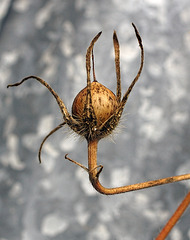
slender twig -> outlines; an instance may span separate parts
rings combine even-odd
[[[168,235],[177,222],[181,217],[185,210],[186,210],[190,203],[190,191],[185,197],[175,212],[169,220],[165,226],[159,234],[155,240],[164,240]]]
[[[89,172],[88,168],[87,168],[83,165],[76,161],[75,161],[68,157],[68,154],[66,154],[65,157],[66,160],[68,160],[73,163],[79,166],[85,170],[85,171]]]

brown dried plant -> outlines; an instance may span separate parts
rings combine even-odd
[[[87,50],[86,57],[87,85],[84,89],[81,90],[75,98],[72,107],[72,116],[68,111],[64,103],[55,91],[42,79],[36,76],[29,76],[17,83],[6,86],[9,87],[20,86],[25,80],[34,79],[38,81],[48,89],[56,99],[63,116],[64,121],[60,124],[47,135],[42,142],[39,149],[39,155],[38,153],[40,164],[41,162],[41,152],[43,145],[47,138],[66,124],[76,133],[86,138],[88,145],[88,168],[77,162],[69,158],[66,153],[65,158],[86,170],[88,172],[90,181],[95,189],[100,193],[108,195],[118,194],[165,184],[190,179],[190,174],[179,175],[156,180],[113,188],[107,188],[101,185],[99,180],[99,176],[103,169],[103,165],[97,165],[97,147],[99,140],[111,134],[117,126],[119,122],[124,108],[130,94],[135,84],[139,78],[143,67],[144,59],[144,51],[142,41],[139,33],[135,25],[131,24],[134,28],[141,52],[141,63],[137,74],[122,98],[121,97],[120,59],[120,52],[118,39],[115,30],[113,34],[113,40],[115,56],[115,61],[117,85],[116,95],[110,90],[96,80],[95,74],[93,48],[95,43],[101,35],[100,31],[91,42]],[[92,57],[93,71],[93,81],[91,82],[90,72],[91,70],[91,59]],[[157,238],[157,240],[165,239],[165,238],[162,232]],[[188,206],[190,200],[190,196],[187,194],[186,205]]]

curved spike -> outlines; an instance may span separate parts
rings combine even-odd
[[[117,36],[116,31],[114,31],[113,36],[114,51],[115,53],[115,66],[116,70],[117,86],[117,90],[116,94],[118,102],[122,101],[121,100],[121,81],[120,66],[120,55],[119,42]]]
[[[87,50],[86,57],[86,62],[87,80],[87,92],[85,105],[84,110],[85,113],[85,117],[89,119],[94,119],[94,122],[96,122],[96,118],[93,107],[92,107],[91,90],[90,72],[91,68],[91,55],[93,50],[93,46],[100,36],[102,32],[99,32],[93,39],[90,44],[90,45]]]
[[[52,135],[52,134],[58,130],[66,124],[66,122],[64,122],[60,124],[49,133],[43,140],[40,146],[38,153],[39,163],[43,162],[41,160],[41,154],[42,148],[44,144],[48,137]]]
[[[93,81],[96,82],[97,82],[97,81],[95,73],[95,63],[94,59],[93,48],[92,51],[92,59],[93,73]]]
[[[121,108],[124,108],[124,106],[126,103],[130,93],[133,88],[135,84],[138,80],[142,71],[143,66],[144,62],[144,51],[143,47],[142,40],[138,31],[135,25],[132,22],[132,26],[134,27],[136,35],[141,51],[141,62],[139,70],[136,76],[130,85],[128,89],[123,97],[122,101],[121,102]]]
[[[98,39],[100,36],[102,32],[99,32],[93,39],[90,44],[90,45],[87,50],[86,55],[86,63],[87,79],[87,87],[90,83],[90,76],[91,62],[90,63],[91,58],[92,50],[95,43]]]
[[[30,79],[34,79],[38,81],[48,89],[52,94],[55,98],[63,115],[63,117],[67,124],[72,118],[73,122],[74,120],[70,115],[65,105],[61,99],[56,92],[52,89],[50,85],[42,79],[36,76],[31,75],[31,76],[26,77],[22,80],[21,81],[14,84],[11,84],[7,86],[7,88],[12,87],[18,86],[25,82],[26,81]]]

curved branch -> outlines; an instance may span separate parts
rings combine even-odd
[[[97,169],[97,148],[98,142],[97,140],[93,140],[88,142],[88,161],[89,177],[92,184],[95,189],[99,192],[106,195],[111,195],[123,193],[152,187],[160,185],[162,185],[190,179],[190,174],[187,174],[176,176],[166,178],[139,183],[130,185],[113,188],[106,188],[100,184],[98,177],[99,173]]]

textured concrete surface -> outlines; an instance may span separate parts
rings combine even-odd
[[[105,166],[100,179],[105,186],[115,186],[133,183],[190,172],[190,60],[190,0],[172,1],[156,0],[130,0],[126,1],[116,0],[104,1],[66,0],[1,0],[0,5],[0,150],[0,240],[45,240],[49,239],[60,240],[153,240],[161,228],[190,188],[190,181],[183,182],[115,196],[104,196],[96,193],[89,183],[87,174],[83,170],[64,160],[64,155],[68,152],[70,157],[86,165],[87,161],[87,153],[86,142],[77,138],[66,128],[54,134],[45,144],[42,155],[43,163],[39,166],[37,156],[38,148],[44,136],[63,120],[54,98],[42,85],[32,80],[17,88],[6,89],[7,84],[14,83],[29,75],[38,75],[48,82],[61,97],[70,111],[74,97],[86,84],[85,59],[86,50],[91,40],[100,30],[104,32],[95,47],[96,74],[99,81],[114,91],[116,86],[112,38],[113,30],[117,30],[121,51],[122,89],[124,93],[138,70],[140,52],[131,22],[135,23],[141,34],[145,50],[145,64],[141,78],[135,87],[129,99],[118,131],[112,138],[114,142],[108,138],[99,143],[98,162]],[[190,214],[189,209],[171,234],[168,240],[190,240]]]

